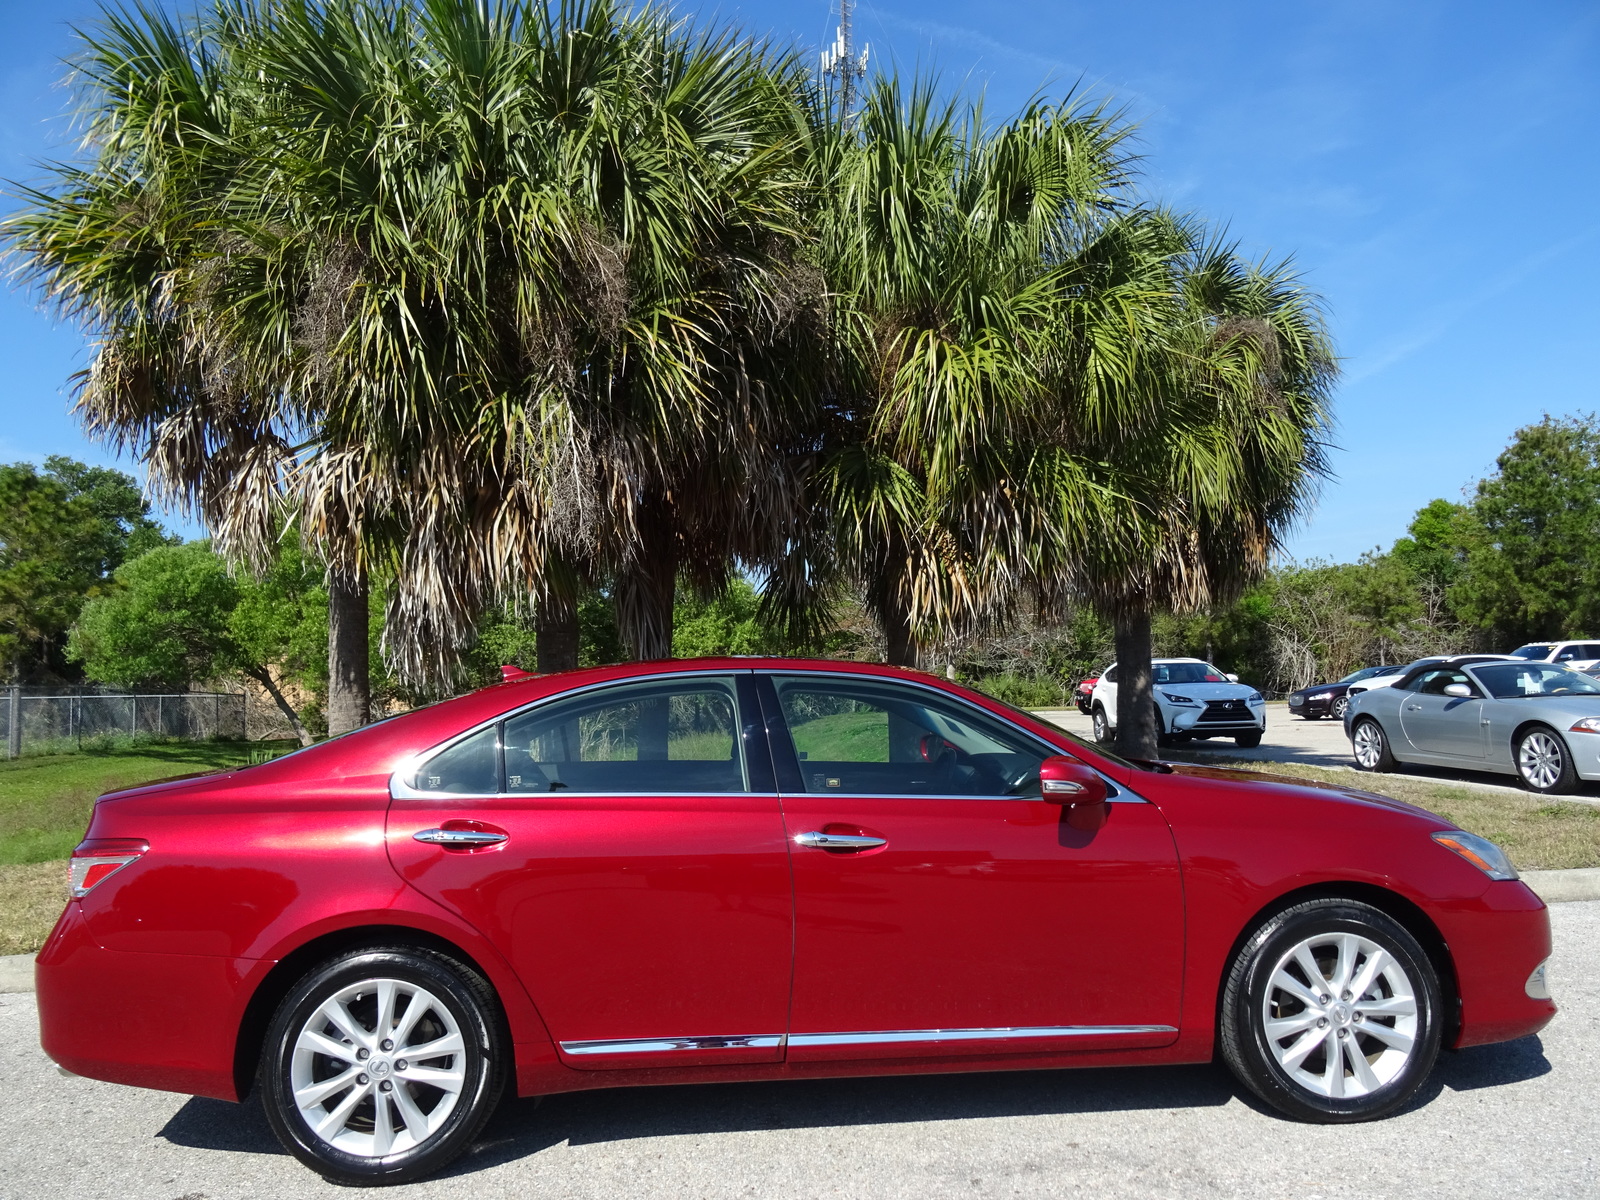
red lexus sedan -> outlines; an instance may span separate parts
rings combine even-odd
[[[1122,761],[1026,714],[931,676],[865,664],[727,659],[636,664],[518,680],[376,724],[262,765],[103,796],[72,862],[73,896],[36,964],[43,1047],[66,1070],[99,1079],[235,1100],[257,1087],[283,1144],[324,1177],[349,1183],[403,1182],[436,1170],[467,1147],[508,1085],[522,1095],[651,1083],[1226,1061],[1245,1086],[1292,1117],[1329,1123],[1381,1117],[1403,1105],[1428,1075],[1439,1050],[1524,1037],[1550,1021],[1548,913],[1495,846],[1419,809],[1359,791],[1220,770]]]

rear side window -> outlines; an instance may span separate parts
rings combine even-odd
[[[469,795],[495,794],[498,790],[499,761],[498,742],[498,726],[491,726],[454,745],[432,758],[420,768],[412,785],[422,791]]]
[[[739,740],[735,692],[729,680],[695,678],[622,686],[559,701],[505,721],[506,790],[513,793],[569,790],[594,793],[646,793],[741,792],[748,789]]]

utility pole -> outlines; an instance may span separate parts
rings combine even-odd
[[[821,53],[821,65],[824,76],[834,81],[839,91],[841,119],[846,119],[852,114],[859,82],[864,80],[870,47],[864,45],[858,57],[853,46],[851,11],[852,0],[840,0],[840,21],[834,45]]]

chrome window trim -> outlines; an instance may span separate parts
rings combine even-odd
[[[1025,1039],[1177,1034],[1177,1027],[1163,1024],[1141,1025],[1088,1025],[860,1031],[772,1035],[669,1037],[567,1041],[558,1043],[563,1053],[573,1056],[608,1054],[647,1054],[691,1050],[797,1047],[859,1046],[957,1042],[1003,1041]]]
[[[742,674],[754,674],[754,668],[704,668],[657,674],[647,674],[619,680],[602,681],[538,698],[519,707],[507,710],[470,727],[445,741],[408,757],[390,775],[389,788],[391,799],[483,799],[481,794],[436,792],[412,788],[405,781],[433,758],[488,728],[546,705],[603,689],[661,680],[719,677],[732,680]],[[702,792],[674,793],[647,792],[643,793],[587,793],[565,792],[570,795],[701,795]],[[547,795],[552,793],[495,792],[489,795],[495,798],[514,795]],[[756,794],[766,796],[773,793],[720,793],[716,795]],[[734,705],[737,713],[738,699],[735,688]]]

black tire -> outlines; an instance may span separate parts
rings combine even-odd
[[[352,950],[325,962],[302,977],[282,1001],[268,1029],[260,1067],[264,1107],[273,1130],[287,1150],[331,1182],[355,1187],[413,1182],[442,1168],[467,1149],[495,1108],[505,1087],[509,1054],[496,999],[490,985],[474,971],[438,953],[420,948],[391,946]],[[415,1144],[403,1145],[410,1137],[400,1092],[427,1125],[451,1093],[432,1084],[406,1081],[403,1072],[420,1068],[401,1056],[406,1047],[376,1040],[378,980],[424,990],[431,999],[405,1040],[413,1045],[453,1036],[445,1020],[455,1021],[463,1048],[420,1060],[463,1076],[453,1107]],[[402,1150],[380,1155],[362,1154],[319,1137],[295,1100],[294,1071],[310,1072],[318,1082],[367,1067],[377,1077],[379,1066],[391,1085],[380,1098],[374,1089],[383,1086],[360,1073],[350,1087],[320,1102],[331,1115],[358,1089],[370,1097],[357,1103],[333,1135],[343,1139],[378,1138],[378,1101]],[[349,1001],[344,1009],[375,1041],[360,1062],[319,1054],[296,1056],[296,1042],[321,1007],[337,994],[372,980],[373,990]],[[395,1011],[396,1031],[406,1028],[411,1004],[418,1002],[419,991],[406,995],[406,1007]],[[357,1046],[345,1035],[336,1045]]]
[[[1111,727],[1103,706],[1098,703],[1094,705],[1092,714],[1094,739],[1098,744],[1107,745],[1114,741],[1115,735]]]
[[[1233,739],[1237,747],[1244,748],[1254,748],[1259,746],[1263,736],[1260,731],[1251,733],[1234,735]]]
[[[1576,789],[1578,779],[1570,751],[1563,738],[1549,726],[1535,725],[1520,732],[1512,754],[1519,780],[1526,789],[1539,794],[1566,794]]]
[[[1357,719],[1351,731],[1352,746],[1356,769],[1384,773],[1394,770],[1399,764],[1392,752],[1387,736],[1379,722],[1369,716]],[[1371,750],[1361,746],[1362,737],[1369,738]],[[1363,753],[1368,755],[1368,761],[1363,762]]]
[[[1318,713],[1313,713],[1309,711],[1303,714],[1303,719],[1307,721],[1316,721],[1322,719],[1324,714]]]
[[[1241,1083],[1265,1102],[1297,1120],[1327,1124],[1376,1120],[1400,1109],[1426,1080],[1440,1048],[1443,1009],[1437,974],[1425,951],[1405,928],[1381,910],[1356,901],[1329,898],[1302,903],[1270,917],[1247,940],[1235,958],[1226,981],[1219,1020],[1221,1056]],[[1331,993],[1331,979],[1338,975],[1335,936],[1352,933],[1389,956],[1379,976],[1360,995]],[[1313,1007],[1272,982],[1281,965],[1293,983],[1328,986],[1327,1001]],[[1307,1028],[1272,1040],[1266,1027],[1269,1006],[1287,1026],[1303,1018]],[[1325,976],[1313,982],[1291,953],[1309,942],[1308,953]],[[1367,1013],[1362,1007],[1363,998],[1371,1005],[1412,1006],[1412,1016]],[[1314,1048],[1298,1060],[1305,1073],[1280,1061],[1275,1044],[1293,1058],[1305,1038]],[[1357,982],[1368,960],[1352,949],[1351,982]],[[1357,1073],[1356,1054],[1366,1063],[1367,1083]],[[1393,1043],[1410,1035],[1409,1051],[1400,1051]],[[1316,1076],[1319,1060],[1321,1088],[1310,1085],[1305,1076]],[[1386,1025],[1382,1039],[1369,1031]]]

